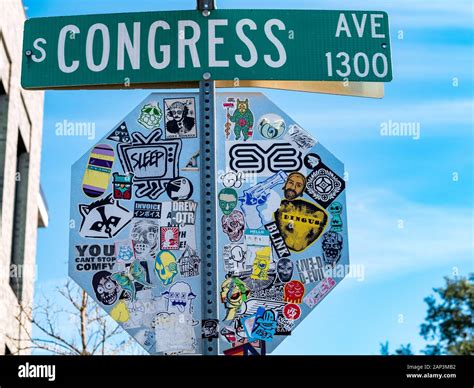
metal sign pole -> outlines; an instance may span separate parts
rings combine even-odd
[[[201,142],[200,147],[201,203],[201,222],[203,226],[201,230],[202,278],[202,320],[216,320],[218,312],[217,283],[217,272],[216,257],[217,253],[216,230],[216,205],[215,200],[216,196],[215,141],[215,81],[211,80],[211,74],[205,73],[199,84],[199,102]],[[202,346],[202,355],[218,355],[218,339],[214,338],[203,339]],[[214,9],[214,0],[198,0],[198,10],[202,12],[204,16],[208,16],[210,10]]]

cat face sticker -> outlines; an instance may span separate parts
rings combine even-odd
[[[134,214],[122,206],[117,201],[112,198],[112,194],[109,194],[108,196],[92,203],[88,205],[82,204],[79,205],[79,209],[82,219],[79,234],[85,238],[111,238],[117,235],[131,220]]]

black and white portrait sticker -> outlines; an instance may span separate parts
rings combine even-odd
[[[195,98],[190,98],[168,99],[164,99],[165,112],[165,121],[166,139],[185,138],[197,138],[195,106]]]

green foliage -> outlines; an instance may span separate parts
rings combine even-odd
[[[467,278],[462,277],[453,279],[445,278],[446,283],[445,287],[432,289],[437,295],[424,298],[428,306],[427,315],[424,322],[421,326],[420,335],[427,341],[437,341],[436,345],[428,345],[422,353],[433,355],[445,354],[456,355],[469,355],[474,354],[474,324],[473,320],[474,306],[474,273]]]
[[[474,349],[474,274],[470,274],[468,278],[464,277],[456,277],[452,279],[445,277],[446,286],[432,289],[436,295],[430,295],[424,299],[428,306],[425,322],[421,326],[420,335],[427,341],[435,343],[429,344],[421,352],[427,355],[474,355]],[[410,344],[402,345],[395,351],[394,355],[414,355]],[[388,341],[381,345],[380,351],[381,355],[390,355]]]

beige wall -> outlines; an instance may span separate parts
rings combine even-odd
[[[23,253],[17,260],[23,260],[22,296],[21,301],[24,306],[31,306],[33,298],[38,220],[38,209],[42,207],[40,192],[40,171],[42,124],[43,120],[43,92],[29,92],[20,88],[23,25],[25,14],[21,0],[1,0],[0,25],[0,82],[8,96],[0,96],[0,181],[0,198],[0,354],[4,353],[7,346],[14,353],[18,344],[10,338],[25,337],[25,333],[21,333],[15,318],[19,311],[18,299],[10,285],[10,265],[12,258],[12,236],[14,232],[25,235],[24,244],[20,244],[21,248],[14,251]],[[24,171],[25,157],[20,162],[23,167],[17,165],[17,153],[18,135],[22,138],[29,155],[26,158],[29,165],[27,174],[18,174],[18,168]],[[26,188],[20,198],[15,198],[15,188],[19,178]],[[24,215],[20,223],[14,223],[14,215],[15,203]]]

